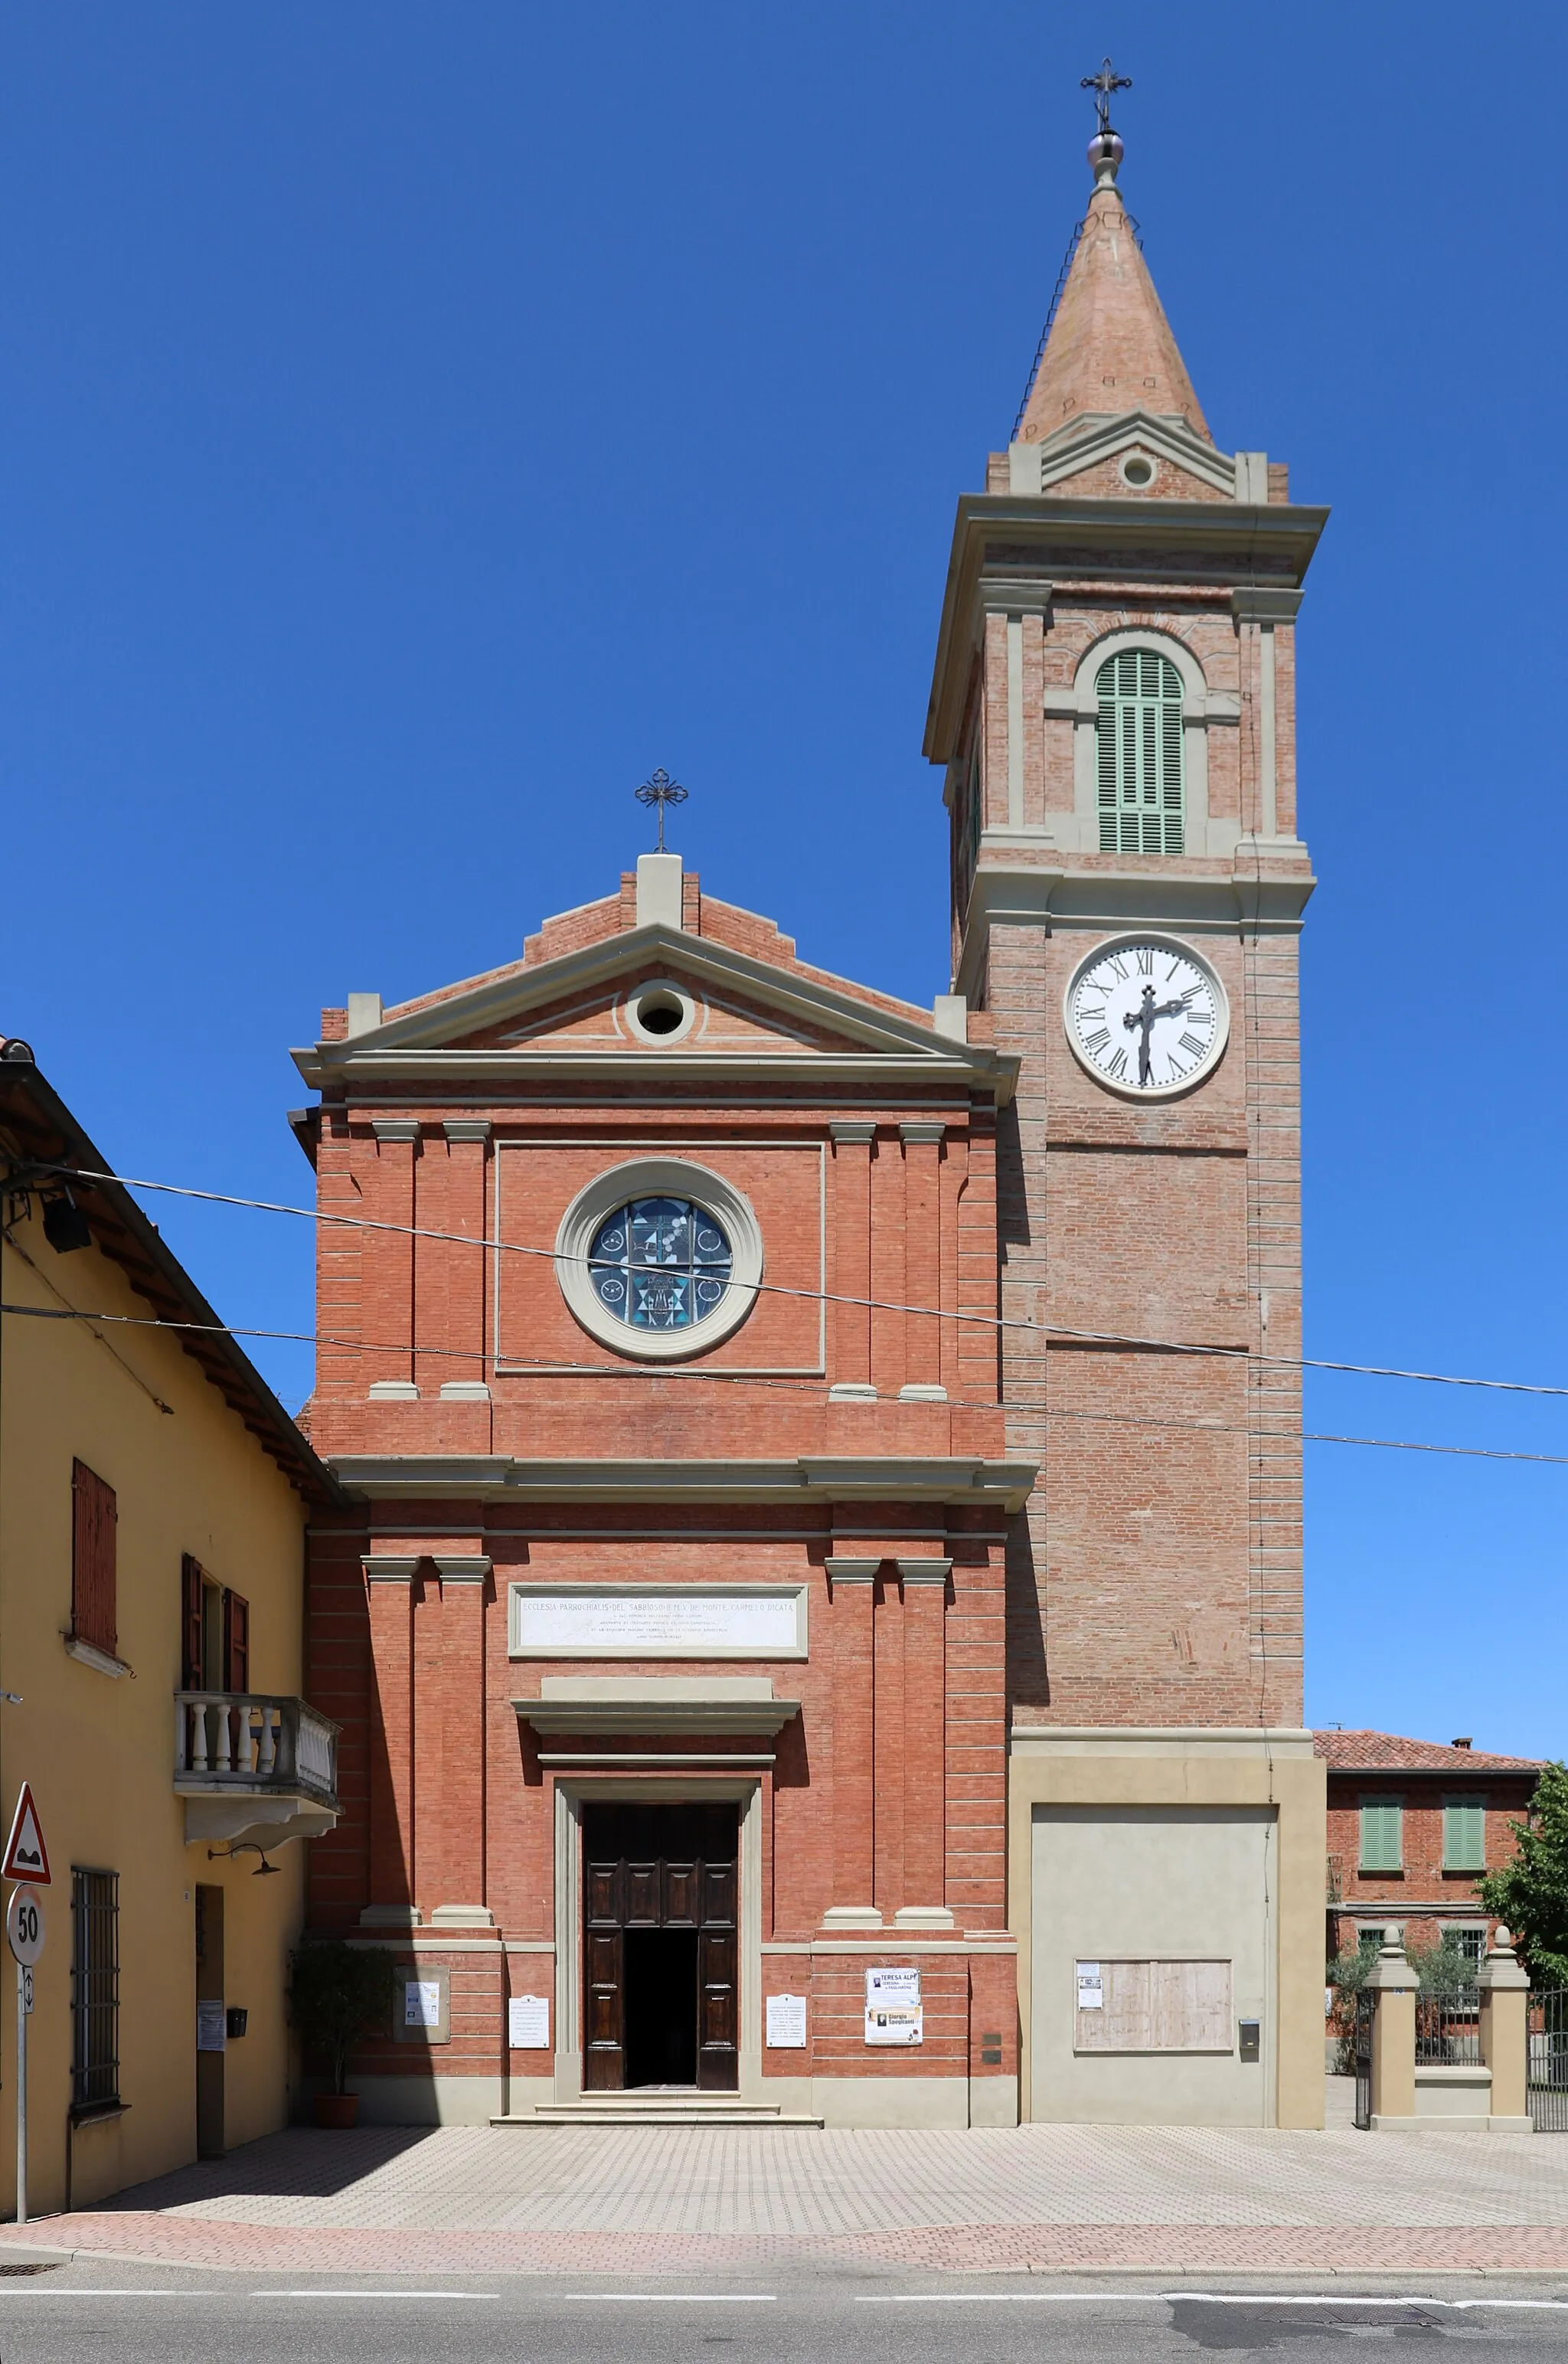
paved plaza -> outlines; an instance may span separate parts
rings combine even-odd
[[[295,2128],[126,2192],[98,2209],[0,2230],[0,2245],[26,2242],[89,2254],[207,2266],[536,2271],[682,2270],[811,2257],[966,2269],[1298,2268],[1318,2270],[1568,2269],[1568,2137],[1355,2133],[1333,2093],[1333,2123],[1325,2133],[1031,2124],[1013,2130],[827,2131],[806,2128],[373,2128],[339,2135]]]

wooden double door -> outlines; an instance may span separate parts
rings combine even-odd
[[[593,2092],[655,2086],[733,2091],[738,2087],[739,1808],[735,1803],[614,1804],[585,1804],[583,1814],[584,2089]]]

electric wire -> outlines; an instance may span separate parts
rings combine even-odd
[[[254,1326],[199,1322],[3,1302],[0,1314],[57,1321],[76,1320],[89,1325],[100,1321],[150,1330],[264,1340],[412,1357],[438,1356],[471,1362],[494,1359],[464,1350],[353,1339]],[[720,1385],[826,1399],[828,1382],[770,1378],[751,1374],[672,1367],[617,1366],[508,1357],[502,1376],[539,1376],[676,1385]],[[1180,1419],[1170,1415],[1095,1411],[1057,1406],[1029,1398],[996,1399],[949,1398],[933,1409],[997,1413],[1018,1411],[1037,1413],[1048,1422],[1067,1421],[1255,1439],[1260,1432],[1248,1423],[1229,1423],[1208,1418]],[[1300,1432],[1301,1441],[1465,1457],[1568,1466],[1568,1455],[1330,1433]]]
[[[1568,1399],[1568,1386],[1457,1375],[1327,1358],[1256,1354],[1246,1346],[1147,1337],[1140,1334],[1075,1328],[1054,1321],[914,1305],[902,1301],[794,1287],[762,1280],[746,1286],[754,1292],[999,1331],[1018,1331],[1092,1344],[1110,1344],[1162,1354],[1234,1361],[1257,1368],[1312,1370],[1551,1399]],[[311,1208],[52,1164],[46,1170],[84,1183],[103,1182],[203,1202],[457,1245],[468,1249],[549,1261],[589,1264],[591,1258],[567,1256],[552,1247],[535,1247],[486,1236],[398,1223],[325,1208]]]

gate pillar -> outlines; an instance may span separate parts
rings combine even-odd
[[[1415,2008],[1417,1979],[1400,1945],[1385,1945],[1368,1979],[1368,1990],[1375,1994],[1372,2052],[1371,2129],[1411,2130],[1415,2124]]]
[[[1527,2133],[1532,2131],[1528,2091],[1528,2017],[1529,1977],[1514,1954],[1509,1930],[1499,1925],[1476,1977],[1480,1993],[1480,2047],[1482,2059],[1491,2071],[1490,2131]]]

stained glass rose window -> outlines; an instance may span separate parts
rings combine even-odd
[[[667,1332],[690,1328],[717,1309],[728,1289],[732,1266],[732,1245],[715,1216],[690,1200],[667,1196],[632,1199],[599,1224],[589,1249],[589,1278],[594,1296],[609,1315],[635,1329]]]

